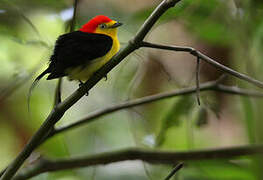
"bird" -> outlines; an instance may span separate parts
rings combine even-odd
[[[31,90],[37,83],[37,82],[47,74],[48,74],[46,79],[50,80],[67,76],[69,80],[77,80],[81,83],[88,80],[95,72],[105,64],[118,52],[120,48],[120,44],[118,39],[117,32],[118,27],[122,25],[122,23],[118,21],[113,20],[106,16],[102,15],[97,15],[81,27],[79,30],[60,35],[57,39],[55,43],[54,49],[49,61],[49,65],[34,81]]]
[[[118,52],[120,48],[120,44],[118,39],[117,32],[118,27],[122,25],[122,23],[118,21],[113,20],[108,17],[104,15],[97,15],[81,27],[79,30],[67,33],[59,36],[56,41],[54,46],[53,53],[50,57],[48,66],[41,74],[36,77],[31,86],[28,93],[27,97],[28,111],[30,115],[30,99],[32,92],[34,88],[43,77],[48,74],[46,79],[50,80],[67,76],[69,80],[78,80],[81,86],[85,80],[86,81],[99,69],[105,64]]]

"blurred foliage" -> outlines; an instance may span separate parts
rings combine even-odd
[[[170,127],[178,126],[180,125],[180,121],[184,120],[183,118],[185,115],[188,119],[189,115],[193,109],[192,109],[195,102],[193,98],[189,96],[184,96],[186,97],[182,97],[173,104],[175,105],[172,105],[168,112],[166,112],[165,116],[162,121],[162,126],[159,133],[156,141],[156,145],[157,147],[161,146],[164,142],[165,138],[165,134]]]
[[[212,93],[202,92],[202,105],[198,106],[194,95],[173,98],[114,113],[103,117],[90,124],[64,133],[49,140],[37,150],[37,156],[47,156],[53,158],[71,157],[91,154],[134,146],[175,151],[232,146],[244,144],[262,143],[263,139],[262,126],[262,99],[257,99],[228,96],[218,93]],[[42,81],[33,93],[31,104],[32,112],[30,119],[27,112],[26,95],[34,77],[45,68],[57,36],[67,31],[72,12],[72,0],[11,0],[1,0],[0,5],[0,107],[0,121],[1,155],[0,168],[4,168],[15,156],[21,149],[47,116],[52,107],[56,81]],[[168,37],[171,42],[180,44],[189,43],[209,55],[237,70],[262,80],[263,56],[263,2],[259,0],[182,0],[177,6],[165,13],[149,35],[154,35],[155,41],[161,41]],[[192,79],[187,79],[188,76],[173,74],[181,70],[180,62],[184,64],[184,73],[194,73],[192,69],[187,69],[188,59],[176,58],[179,54],[175,53],[171,58],[176,60],[167,62],[160,51],[140,50],[130,56],[110,73],[107,81],[102,80],[90,93],[88,97],[83,98],[67,112],[58,126],[71,123],[85,116],[90,112],[124,100],[171,90],[193,84]],[[78,11],[76,29],[96,14],[104,14],[124,22],[124,26],[120,29],[119,36],[121,43],[125,45],[160,1],[141,0],[137,1],[105,0],[97,1],[81,0]],[[208,180],[227,179],[248,180],[263,179],[261,157],[245,157],[232,160],[221,160],[190,162],[186,162],[186,166],[177,173],[173,179],[186,180]],[[137,161],[116,163],[111,165],[48,173],[32,178],[36,180],[55,180],[106,179],[149,179],[142,163]],[[147,165],[146,167],[152,179],[162,179],[169,174],[170,166],[156,165]],[[63,84],[63,99],[78,87],[77,82],[70,82],[65,80]],[[208,79],[216,73],[215,69],[205,66],[201,71],[202,79]],[[255,89],[246,83],[232,78],[228,78],[228,84]],[[162,68],[152,70],[153,66],[149,64],[153,56]],[[214,49],[222,48],[230,53],[223,55]],[[183,33],[187,34],[187,39],[179,32],[178,27],[183,28]],[[183,84],[177,83],[177,79],[188,83]],[[169,79],[163,75],[163,71],[167,72]],[[26,166],[34,165],[28,161]],[[217,58],[220,54],[224,61]],[[162,32],[156,31],[163,27]]]

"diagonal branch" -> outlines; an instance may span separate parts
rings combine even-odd
[[[251,146],[241,146],[228,148],[210,149],[206,150],[179,152],[163,151],[143,150],[145,149],[132,148],[111,152],[100,153],[100,154],[83,157],[60,160],[41,160],[31,168],[26,168],[13,179],[16,180],[25,180],[43,173],[69,169],[86,167],[98,165],[104,165],[117,162],[129,160],[141,160],[149,163],[160,164],[174,164],[180,161],[192,161],[203,160],[226,159],[231,159],[242,156],[250,155],[254,155],[263,153],[263,145],[255,145]]]
[[[156,44],[147,42],[143,42],[138,46],[141,47],[145,47],[157,49],[169,50],[173,51],[182,52],[187,52],[196,57],[198,57],[206,62],[210,64],[219,70],[223,71],[236,77],[240,79],[244,80],[261,88],[263,88],[263,83],[244,74],[238,72],[232,69],[221,64],[209,57],[205,55],[191,47],[176,46]]]
[[[170,8],[176,5],[180,0],[163,0],[162,2],[147,19],[133,39],[131,40],[129,44],[122,49],[106,64],[95,73],[88,81],[84,83],[84,85],[80,87],[71,95],[62,102],[55,106],[45,121],[19,154],[15,159],[9,166],[1,178],[1,180],[10,180],[15,174],[24,162],[30,155],[43,139],[49,131],[63,116],[65,112],[81,98],[92,88],[110,71],[122,61],[126,57],[131,53],[138,48],[138,42],[142,41],[146,35],[162,14],[166,12]]]

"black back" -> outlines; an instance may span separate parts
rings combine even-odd
[[[59,36],[56,42],[53,54],[50,59],[50,64],[48,70],[50,74],[47,79],[52,79],[60,77],[65,76],[65,69],[72,68],[83,65],[84,66],[90,62],[95,59],[103,56],[107,54],[110,50],[112,46],[113,42],[111,37],[103,34],[87,33],[79,31],[76,31]]]

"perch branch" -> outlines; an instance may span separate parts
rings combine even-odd
[[[211,160],[218,159],[231,159],[242,156],[253,155],[259,154],[263,153],[263,145],[255,145],[251,146],[242,146],[227,148],[212,149],[195,151],[177,152],[160,151],[146,150],[135,148],[131,148],[123,150],[112,152],[107,152],[98,154],[85,157],[75,158],[60,160],[46,160],[48,159],[41,160],[30,168],[26,168],[17,175],[14,179],[17,180],[25,180],[43,173],[69,169],[86,167],[98,165],[104,165],[117,162],[131,160],[141,160],[149,163],[158,164],[174,164],[183,161]]]

